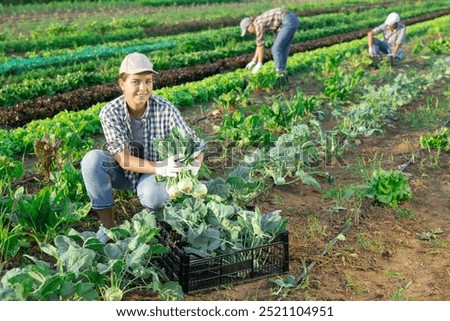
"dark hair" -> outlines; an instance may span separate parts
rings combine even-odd
[[[124,72],[119,75],[119,79],[123,81],[127,81],[126,80],[130,74],[129,74],[125,72]],[[138,74],[143,74],[147,73],[149,74],[153,74],[153,72],[149,71],[145,71]]]

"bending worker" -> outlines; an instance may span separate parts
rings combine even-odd
[[[406,31],[406,26],[400,22],[400,17],[398,13],[392,12],[388,16],[383,24],[375,28],[368,33],[368,40],[369,54],[372,58],[383,55],[390,55],[393,59],[398,60],[404,59],[405,55],[404,51],[400,48],[405,39]],[[383,32],[383,40],[380,40],[373,36]]]
[[[243,18],[240,24],[242,38],[247,32],[255,35],[256,39],[256,49],[254,57],[252,61],[246,65],[246,69],[252,69],[252,73],[257,73],[263,64],[264,60],[265,35],[269,32],[274,32],[275,36],[274,42],[271,50],[277,73],[286,74],[286,66],[290,48],[295,33],[299,28],[299,20],[297,16],[287,9],[282,8],[278,8],[267,11],[253,19],[249,17]]]

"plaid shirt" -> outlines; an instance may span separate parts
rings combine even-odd
[[[186,124],[179,111],[173,104],[158,95],[153,94],[148,101],[146,110],[142,118],[145,141],[142,142],[144,153],[143,158],[147,160],[154,161],[158,161],[158,155],[153,146],[153,140],[156,138],[165,138],[175,126],[182,129],[196,142],[195,151],[200,151],[204,149],[205,143],[197,137],[194,131]],[[130,148],[131,153],[134,157],[137,151],[130,146],[133,139],[131,127],[131,119],[126,105],[124,96],[120,96],[106,105],[101,111],[99,115],[106,141],[106,149],[112,155],[122,151],[127,148]],[[139,173],[125,170],[125,175],[130,181],[135,192],[138,183]]]
[[[272,31],[277,34],[282,23],[282,20],[287,11],[286,9],[280,8],[276,8],[278,9],[273,9],[265,12],[254,19],[254,24],[256,40],[256,46],[265,45],[265,35],[268,31]]]
[[[406,26],[403,24],[399,23],[396,29],[392,30],[389,29],[387,24],[384,23],[379,26],[375,28],[372,30],[375,35],[379,34],[379,33],[383,32],[383,41],[387,42],[391,47],[393,47],[397,44],[402,44],[405,38],[406,32]]]

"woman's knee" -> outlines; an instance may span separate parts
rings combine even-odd
[[[81,170],[84,174],[93,170],[98,170],[99,166],[103,160],[102,155],[103,151],[99,150],[91,150],[85,154],[81,162]]]
[[[94,149],[85,154],[81,162],[81,168],[82,172],[93,171],[97,171],[101,168],[108,170],[111,166],[115,166],[116,163],[113,157],[106,152],[98,149]]]
[[[162,208],[166,205],[169,200],[169,197],[165,188],[161,186],[162,187],[156,188],[150,188],[143,190],[138,190],[138,196],[140,201],[142,205],[148,209],[153,210],[157,210]]]
[[[165,206],[169,199],[169,197],[164,185],[164,184],[156,181],[155,175],[149,174],[144,174],[140,177],[137,189],[137,194],[139,198],[142,205],[147,208],[152,210],[156,210],[161,208]]]

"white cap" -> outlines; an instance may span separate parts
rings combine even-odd
[[[155,73],[157,73],[153,68],[153,64],[146,55],[140,53],[134,52],[135,53],[128,54],[123,60],[120,67],[119,71],[119,75],[123,73],[132,74],[136,74],[148,71]]]
[[[400,17],[398,13],[393,12],[389,14],[385,21],[385,25],[386,24],[390,26],[395,24],[399,22],[400,21]]]
[[[248,17],[247,17],[243,19],[242,19],[240,23],[241,33],[241,37],[243,37],[245,35],[247,27],[252,23],[252,19]]]

